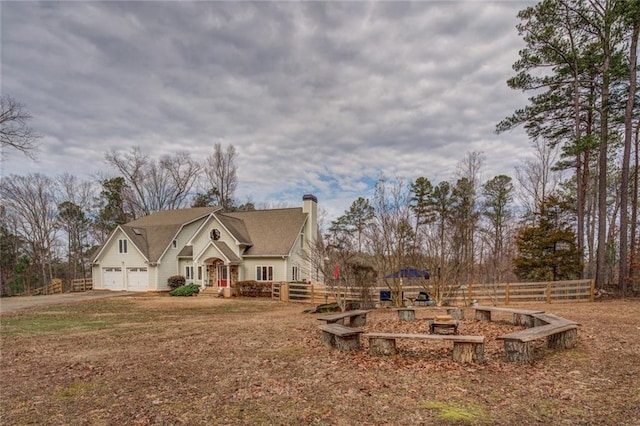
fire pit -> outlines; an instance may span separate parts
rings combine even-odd
[[[447,334],[458,334],[459,320],[454,320],[452,316],[448,315],[444,315],[442,316],[436,316],[434,320],[429,320],[429,326],[430,334],[445,334],[436,331],[443,331]]]

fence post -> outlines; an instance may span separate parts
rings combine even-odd
[[[595,283],[594,279],[591,279],[590,282],[590,301],[593,302],[595,298]]]
[[[505,304],[508,305],[510,300],[510,283],[507,282],[505,285]]]
[[[289,300],[289,291],[288,284],[284,283],[281,283],[280,286],[280,300],[283,301],[288,302]]]
[[[551,304],[551,282],[547,282],[547,287],[546,291],[547,295],[547,303]]]

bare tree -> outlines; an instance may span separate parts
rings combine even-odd
[[[187,204],[187,199],[200,171],[200,166],[185,152],[178,153],[173,156],[163,156],[159,161],[155,161],[141,151],[140,147],[134,147],[127,154],[113,150],[105,154],[106,161],[112,166],[124,177],[127,188],[126,194],[128,203],[133,207],[136,218],[157,211],[181,208]]]
[[[411,221],[410,193],[404,180],[400,178],[391,181],[382,176],[376,184],[373,199],[371,204],[375,210],[371,226],[366,228],[369,234],[367,239],[373,255],[377,270],[384,278],[385,282],[393,295],[394,302],[397,307],[401,306],[403,302],[403,278],[393,273],[411,265],[413,258],[416,234]]]
[[[31,158],[35,158],[35,152],[39,146],[38,141],[40,136],[26,124],[32,117],[24,107],[24,106],[11,97],[4,94],[0,99],[0,145],[4,156],[6,148],[16,149]]]
[[[552,169],[558,158],[558,149],[550,146],[543,141],[537,140],[533,142],[534,153],[534,157],[524,160],[521,166],[516,167],[516,178],[520,185],[520,191],[519,196],[521,204],[525,206],[529,211],[536,211],[537,207],[552,193],[556,190],[560,179],[560,174]]]
[[[223,150],[221,143],[216,143],[214,147],[214,152],[207,158],[205,174],[209,188],[216,188],[218,197],[218,205],[225,210],[229,210],[233,207],[234,201],[233,197],[237,186],[237,169],[236,160],[238,155],[234,145],[227,146],[226,150]]]
[[[455,243],[461,270],[458,279],[463,283],[469,283],[474,279],[473,274],[476,263],[475,246],[476,232],[480,216],[477,210],[477,196],[480,186],[481,175],[480,171],[484,160],[482,152],[474,151],[467,153],[466,157],[458,164],[457,175],[458,179],[453,191],[456,200],[454,213],[457,218],[454,224],[456,230]]]
[[[32,258],[39,266],[43,285],[48,283],[52,278],[51,262],[52,258],[52,250],[56,242],[57,237],[55,191],[55,181],[41,174],[31,174],[26,176],[12,175],[1,180],[1,191],[8,214],[17,217],[16,233],[29,245]]]
[[[510,222],[512,218],[512,212],[509,205],[512,200],[513,184],[512,186],[511,178],[505,175],[498,175],[484,184],[482,188],[482,193],[484,197],[483,210],[482,214],[486,220],[486,225],[483,229],[489,249],[487,275],[490,282],[498,283],[502,282],[505,260],[507,260],[505,246],[508,246],[509,229]]]
[[[92,201],[95,197],[94,188],[91,182],[78,180],[76,176],[65,173],[56,178],[59,184],[58,207],[58,222],[67,235],[68,265],[68,278],[73,279],[80,277],[84,278],[87,274],[85,259],[85,254],[90,245],[90,234],[91,222],[89,218]]]

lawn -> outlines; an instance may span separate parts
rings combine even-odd
[[[399,355],[385,358],[368,355],[365,338],[361,352],[340,353],[321,346],[318,315],[302,312],[310,306],[257,299],[180,298],[163,295],[141,295],[30,309],[1,316],[2,355],[0,363],[0,423],[4,425],[42,424],[133,425],[297,425],[422,424],[431,425],[638,425],[640,421],[640,300],[612,300],[593,303],[525,305],[531,309],[538,308],[581,323],[576,348],[567,350],[548,350],[538,341],[534,365],[506,363],[501,342],[494,337],[516,329],[505,315],[490,323],[473,321],[473,310],[466,307],[461,334],[483,334],[487,339],[484,364],[454,364],[450,342],[398,341]],[[415,322],[399,322],[393,309],[380,309],[370,312],[365,330],[427,332],[426,320],[445,310],[427,307],[417,309]]]

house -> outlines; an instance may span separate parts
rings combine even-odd
[[[223,212],[219,207],[208,207],[161,211],[117,227],[96,253],[92,261],[93,289],[137,291],[165,291],[170,289],[167,283],[168,278],[175,275],[184,275],[187,283],[196,283],[203,287],[227,288],[237,281],[251,280],[264,281],[285,281],[316,280],[308,253],[318,237],[317,222],[317,200],[315,196],[308,194],[303,196],[302,207],[236,212]]]

